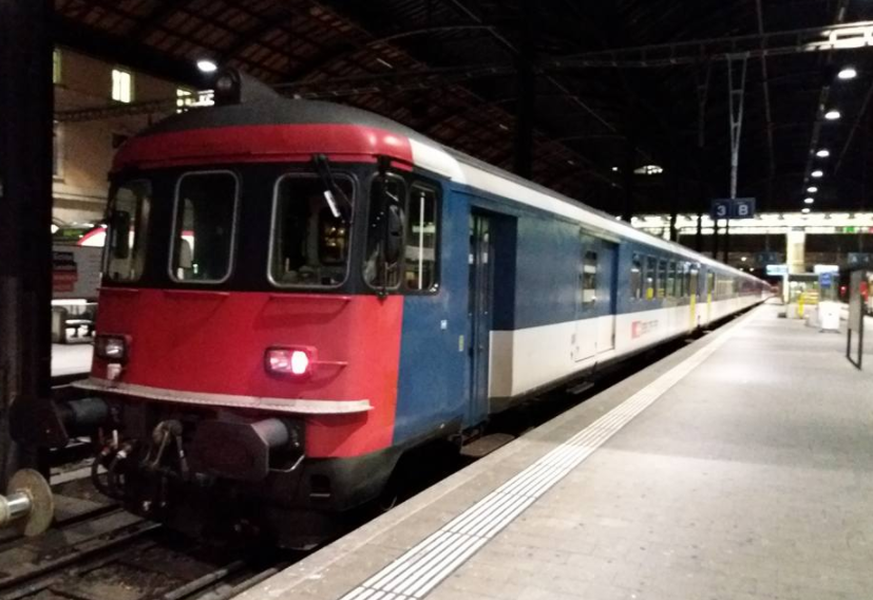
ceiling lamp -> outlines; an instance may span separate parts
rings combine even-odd
[[[830,154],[829,150],[825,149],[821,149],[816,152],[816,156],[820,158],[826,158],[830,156]]]
[[[816,170],[811,173],[812,178],[822,178],[824,174],[822,170]]]
[[[814,203],[814,199],[812,197],[808,197],[803,201],[807,204],[812,204]]]
[[[814,186],[809,186],[806,191],[811,194],[818,192],[818,187]]]
[[[648,164],[650,165],[645,165],[634,170],[634,174],[645,175],[657,175],[661,174],[665,171],[661,166],[653,164]]]
[[[215,72],[218,68],[216,63],[210,60],[202,59],[197,61],[196,65],[198,69],[202,72],[207,73],[211,73]]]
[[[841,118],[841,114],[838,110],[832,109],[825,113],[825,119],[833,121],[833,120],[837,120]]]
[[[838,72],[838,78],[842,80],[849,80],[853,79],[857,76],[857,72],[853,67],[847,67]]]
[[[809,214],[810,212],[810,208],[804,208],[800,211],[804,214]]]

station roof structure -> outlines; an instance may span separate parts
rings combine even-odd
[[[873,82],[873,4],[859,0],[694,0],[621,0],[583,3],[572,0],[374,0],[56,0],[56,43],[179,82],[197,85],[199,59],[237,67],[267,82],[289,96],[334,100],[383,114],[448,145],[511,171],[517,159],[516,124],[527,90],[534,89],[531,177],[537,182],[617,215],[630,185],[636,212],[695,211],[729,194],[731,145],[729,69],[737,89],[746,65],[737,194],[757,197],[762,211],[798,211],[813,186],[817,210],[872,210],[873,197],[870,101]],[[650,173],[627,177],[631,169]]]

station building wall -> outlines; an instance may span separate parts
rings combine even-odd
[[[120,103],[112,98],[113,86],[113,69],[125,70],[131,74],[131,103],[173,99],[176,95],[177,86],[171,82],[158,79],[130,70],[124,66],[105,62],[60,47],[55,52],[55,167],[53,187],[54,204],[53,217],[65,223],[82,223],[93,222],[103,217],[108,194],[107,177],[115,150],[125,139],[137,133],[155,121],[165,117],[169,113],[153,113],[74,120],[57,118],[63,111],[107,108]]]

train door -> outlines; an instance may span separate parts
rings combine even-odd
[[[579,252],[577,266],[575,298],[575,316],[574,333],[572,337],[571,350],[574,362],[580,362],[592,357],[597,353],[598,328],[597,319],[597,301],[600,249],[595,239],[580,232]]]
[[[618,245],[604,240],[601,244],[601,250],[599,262],[600,268],[597,285],[598,319],[599,332],[596,351],[600,353],[615,349],[615,337],[617,309]]]
[[[707,303],[706,310],[706,323],[709,324],[712,320],[712,304],[715,287],[715,274],[711,267],[708,266],[706,275],[707,285],[707,294],[706,299]]]
[[[473,213],[470,218],[469,279],[469,332],[470,412],[471,422],[476,422],[489,413],[489,348],[493,317],[493,268],[491,220],[482,214]]]
[[[700,266],[697,264],[690,264],[689,285],[690,306],[689,323],[689,330],[692,330],[696,328],[698,324],[697,311],[697,302],[699,291],[699,272]]]

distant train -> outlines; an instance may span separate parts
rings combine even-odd
[[[218,524],[267,533],[282,546],[306,548],[332,535],[338,515],[378,498],[403,454],[432,440],[471,440],[494,413],[753,306],[764,299],[770,287],[759,279],[636,229],[556,193],[447,148],[399,124],[367,112],[333,104],[284,99],[227,71],[216,83],[217,106],[176,115],[127,142],[115,157],[93,371],[78,387],[88,391],[102,421],[105,443],[94,469],[95,483],[134,511],[198,534]]]

